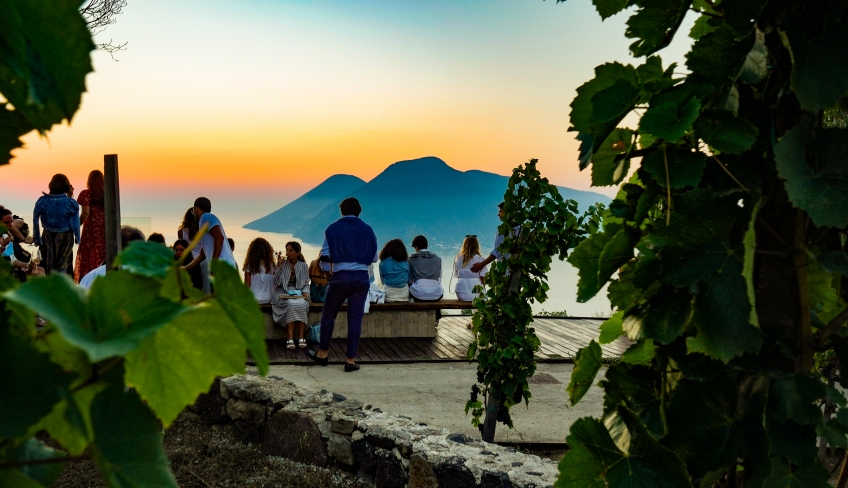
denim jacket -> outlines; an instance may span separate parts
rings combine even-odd
[[[72,231],[74,235],[77,245],[80,240],[80,228],[79,205],[76,200],[64,194],[57,195],[53,194],[44,194],[37,201],[35,205],[33,218],[34,222],[34,229],[33,236],[36,245],[41,245],[41,239],[40,224],[43,224],[44,230],[54,232],[65,232]]]

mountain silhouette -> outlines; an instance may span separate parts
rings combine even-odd
[[[389,239],[400,237],[408,246],[415,235],[422,234],[428,238],[431,248],[450,249],[456,248],[467,234],[477,235],[484,255],[489,251],[499,224],[497,204],[502,202],[509,177],[477,170],[460,171],[450,167],[441,158],[425,157],[419,159],[395,162],[368,183],[343,174],[332,177],[298,199],[267,216],[245,225],[246,228],[270,232],[290,233],[305,242],[316,244],[323,242],[324,232],[327,226],[340,217],[339,202],[350,195],[359,199],[363,209],[361,216],[375,231],[380,247]],[[610,198],[596,193],[557,187],[563,197],[577,201],[581,213],[597,202],[609,204]],[[346,177],[337,183],[334,179],[340,176]]]

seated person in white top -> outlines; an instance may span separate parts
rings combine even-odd
[[[191,269],[200,264],[205,258],[209,258],[211,267],[211,260],[218,259],[226,262],[237,269],[237,265],[231,249],[227,242],[227,238],[226,233],[220,221],[215,215],[211,213],[211,203],[209,199],[204,197],[200,197],[195,200],[194,207],[194,211],[200,230],[206,225],[208,230],[202,237],[200,243],[201,250],[198,256],[185,266],[186,269]]]
[[[453,275],[457,280],[455,291],[458,299],[462,301],[471,301],[479,295],[474,292],[474,287],[483,284],[483,277],[489,269],[485,266],[478,272],[471,271],[472,266],[485,260],[480,254],[480,248],[477,236],[471,235],[465,237],[460,253],[455,257]]]
[[[121,248],[126,249],[132,241],[144,241],[145,237],[143,233],[135,227],[123,226],[121,230]],[[80,281],[79,285],[86,290],[90,289],[95,279],[106,274],[106,265],[105,263],[100,266],[87,273]]]
[[[412,245],[416,252],[409,257],[409,291],[415,301],[436,301],[442,298],[444,291],[440,281],[442,269],[441,258],[435,254],[428,251],[428,242],[425,236],[419,235],[412,240]]]
[[[270,306],[273,298],[276,287],[274,280],[274,275],[276,271],[276,266],[274,262],[274,252],[273,248],[268,241],[261,237],[253,240],[249,245],[245,258],[243,267],[244,275],[244,282],[251,290],[260,306]]]

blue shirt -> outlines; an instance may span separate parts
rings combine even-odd
[[[505,240],[505,236],[498,234],[494,240],[493,250],[489,253],[497,259],[501,259],[504,258],[508,259],[510,255],[508,253],[505,257],[499,250],[499,247],[503,244]],[[516,226],[513,230],[513,237],[517,237],[520,230],[520,226]]]
[[[33,214],[34,226],[34,241],[35,245],[41,245],[40,223],[44,226],[44,230],[57,233],[66,232],[73,232],[77,245],[80,240],[80,229],[79,206],[76,200],[64,194],[43,194],[36,202]]]
[[[402,288],[408,284],[409,274],[409,265],[407,261],[399,262],[390,257],[381,261],[380,260],[379,269],[381,278],[383,285],[395,288]]]
[[[357,263],[339,262],[341,263],[332,263],[332,272],[347,271],[368,271],[368,265]],[[325,236],[321,250],[321,256],[330,256],[328,241]],[[330,263],[328,262],[321,261],[320,264],[321,269],[325,271],[330,271]],[[371,263],[375,263],[378,261],[379,249],[375,253]],[[356,217],[352,215],[346,215],[343,217]]]

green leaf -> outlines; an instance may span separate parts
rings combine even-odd
[[[57,441],[72,455],[79,455],[83,453],[90,443],[94,441],[90,415],[90,407],[94,397],[106,386],[102,383],[97,383],[83,388],[72,396],[68,394],[63,395],[64,399],[56,405],[51,413],[29,430],[33,433],[43,430],[48,431],[52,439]]]
[[[188,272],[179,265],[173,265],[168,271],[163,280],[160,296],[176,302],[180,302],[185,299],[192,304],[197,303],[206,298],[207,296],[203,291],[193,287]]]
[[[677,141],[691,128],[692,124],[698,117],[701,106],[700,99],[693,97],[683,102],[674,100],[658,104],[653,103],[640,120],[640,131],[644,131],[670,142]]]
[[[591,159],[592,165],[592,186],[602,186],[617,185],[627,176],[630,162],[624,155],[629,152],[632,142],[632,130],[624,128],[615,128],[603,143]]]
[[[837,290],[834,286],[834,276],[826,272],[819,263],[813,262],[807,266],[806,271],[808,286],[808,301],[810,310],[814,312],[817,318],[825,324],[840,314],[846,307],[845,303],[839,295]],[[839,281],[836,282],[838,287]]]
[[[29,338],[18,335],[10,330],[9,315],[0,308],[0,367],[4,372],[0,377],[0,413],[0,438],[24,436],[27,432],[29,427],[51,412],[55,404],[62,399],[62,390],[66,388],[71,379],[68,375],[62,374],[61,369],[49,360],[49,355],[37,351]]]
[[[121,386],[109,386],[95,397],[91,407],[91,416],[95,439],[91,450],[92,456],[108,486],[124,488],[147,486],[168,487],[177,488],[177,484],[169,468],[169,462],[162,446],[160,430],[156,418],[144,404],[134,390],[126,390]]]
[[[629,46],[633,56],[637,57],[649,55],[669,45],[685,16],[692,0],[643,0],[639,2],[641,9],[627,21],[626,37],[639,39]]]
[[[686,55],[686,67],[693,73],[688,77],[693,82],[710,84],[714,86],[724,85],[735,79],[753,45],[753,35],[744,38],[738,39],[732,28],[723,23],[718,23],[715,29],[699,38]]]
[[[161,283],[157,280],[133,274],[125,269],[108,273],[94,282],[89,295],[89,327],[76,329],[71,333],[63,331],[68,340],[86,351],[93,362],[114,356],[125,354],[137,348],[145,339],[167,323],[186,311],[188,308],[159,296]],[[132,297],[131,301],[125,298]]]
[[[567,261],[579,269],[578,293],[577,297],[578,301],[584,302],[596,295],[612,275],[622,265],[633,257],[634,241],[635,236],[625,228],[609,226],[603,233],[596,234],[581,242],[569,256]]]
[[[52,486],[67,464],[54,462],[52,463],[43,463],[21,466],[20,468],[0,469],[0,486],[20,488]],[[14,462],[44,460],[66,457],[64,453],[47,446],[35,438],[29,438],[18,446],[12,445],[0,453],[0,459],[4,462]]]
[[[699,152],[694,152],[686,150],[678,151],[674,145],[666,148],[661,147],[644,157],[642,163],[642,168],[650,173],[656,183],[665,188],[669,184],[674,189],[697,186],[701,179],[706,165],[706,156]],[[666,179],[666,161],[668,166],[668,183]]]
[[[628,6],[630,0],[593,0],[593,4],[594,4],[603,21],[623,10]]]
[[[831,251],[823,254],[817,258],[818,263],[822,266],[825,271],[832,274],[840,274],[844,276],[848,276],[848,254],[843,251]]]
[[[23,0],[0,3],[0,31],[4,40],[0,45],[0,92],[31,125],[43,132],[65,119],[70,121],[80,104],[82,94],[85,90],[85,76],[92,71],[89,53],[95,48],[85,22],[78,11],[79,3],[71,0],[54,0],[50,1]]]
[[[735,117],[729,111],[717,110],[702,114],[695,125],[696,134],[716,151],[731,154],[741,154],[752,147],[757,138],[758,128],[746,120]]]
[[[765,44],[765,36],[763,32],[758,29],[755,34],[755,41],[754,45],[746,56],[739,74],[739,80],[743,83],[751,85],[757,84],[767,76],[768,72],[768,50]]]
[[[622,321],[625,311],[621,310],[614,314],[600,325],[600,335],[598,341],[601,344],[608,344],[613,342],[623,335],[624,335],[624,331],[622,327]]]
[[[696,20],[689,32],[689,37],[695,40],[699,39],[705,35],[715,30],[715,26],[712,25],[711,21],[713,17],[706,15],[701,14]]]
[[[756,19],[759,17],[768,0],[722,0],[719,8],[724,12],[723,20],[735,31],[737,37],[747,36],[754,28]]]
[[[817,226],[848,227],[848,159],[844,156],[848,151],[848,129],[817,129],[813,132],[813,123],[811,118],[805,116],[798,125],[784,134],[775,147],[775,159],[779,176],[786,181],[786,190],[793,205],[806,211]],[[814,148],[814,160],[818,169],[814,170],[808,162],[808,147],[811,143]]]
[[[680,336],[691,317],[693,308],[691,296],[686,292],[678,292],[666,289],[654,296],[645,305],[637,305],[627,310],[623,322],[623,329],[631,340],[639,340],[646,338],[665,344],[670,343]]]
[[[85,293],[83,289],[75,285],[71,279],[64,273],[52,273],[43,278],[31,280],[14,290],[8,292],[3,296],[12,301],[21,304],[33,310],[37,310],[40,316],[55,326],[67,336],[72,331],[82,327],[86,316],[85,301]]]
[[[244,338],[258,370],[261,375],[267,374],[269,362],[265,340],[265,328],[263,315],[257,304],[252,292],[243,284],[237,270],[228,263],[213,259],[211,266],[211,271],[214,278],[215,296],[222,308]]]
[[[621,356],[621,361],[628,363],[650,365],[652,362],[655,352],[656,347],[652,339],[643,339],[629,347]]]
[[[848,25],[838,22],[830,22],[821,34],[808,42],[799,28],[789,30],[783,40],[792,54],[793,66],[791,81],[792,86],[803,108],[812,111],[817,111],[833,107],[848,91]]]
[[[755,250],[756,252],[756,220],[763,203],[763,199],[758,199],[752,210],[747,229],[743,239],[744,252],[742,277],[745,279],[748,299],[750,306],[750,312],[749,323],[758,328],[759,328],[759,322],[756,310],[756,288],[754,270],[756,259]]]
[[[126,356],[126,384],[136,389],[142,397],[167,427],[187,405],[192,404],[200,393],[205,393],[216,376],[227,376],[244,372],[246,343],[239,331],[216,303],[195,308],[177,318],[146,339],[140,347]]]
[[[591,100],[592,106],[592,116],[589,123],[595,124],[599,124],[607,122],[614,119],[619,119],[632,110],[635,106],[639,96],[640,90],[629,81],[624,79],[619,79],[611,86],[600,91],[593,96]]]
[[[821,411],[815,403],[826,396],[827,392],[824,384],[815,377],[799,374],[782,376],[773,380],[769,399],[770,407],[778,421],[783,422],[791,420],[800,424],[814,424],[821,416]]]
[[[17,148],[23,147],[23,143],[20,138],[34,129],[32,125],[17,112],[7,110],[0,105],[0,165],[8,164],[10,159],[12,158],[11,151]]]
[[[142,276],[164,278],[174,263],[174,254],[169,248],[159,243],[144,241],[134,241],[117,257],[116,262],[121,268]]]
[[[599,92],[614,85],[619,80],[625,80],[636,86],[640,85],[637,70],[630,65],[623,65],[619,63],[608,63],[595,68],[595,77],[577,88],[577,95],[571,104],[570,120],[574,130],[585,133],[595,133],[591,120],[593,115],[592,99]]]
[[[560,462],[556,487],[604,486],[603,480],[610,486],[636,486],[664,488],[683,488],[692,486],[684,465],[674,453],[660,445],[632,413],[624,407],[619,407],[615,413],[605,417],[604,423],[592,418],[581,418],[572,425],[567,441],[570,448]]]
[[[569,398],[572,405],[577,404],[591,387],[600,368],[601,362],[602,351],[598,343],[592,340],[589,345],[579,350],[576,356],[570,381],[566,389],[569,395]]]
[[[831,485],[828,483],[829,473],[824,467],[817,463],[808,464],[797,468],[791,467],[784,458],[777,456],[773,458],[774,471],[771,476],[765,481],[764,486],[779,488],[830,488]]]
[[[655,370],[649,367],[621,362],[617,362],[608,368],[600,385],[605,390],[604,405],[604,414],[615,412],[619,405],[623,404],[638,416],[652,434],[659,438],[664,435],[664,423],[662,418],[661,407],[662,402],[658,395],[662,385],[661,375]]]
[[[841,421],[836,418],[832,418],[825,425],[822,418],[816,423],[816,436],[825,438],[830,446],[834,448],[840,448],[844,449],[848,448],[848,440],[846,440],[846,433],[848,433],[848,426],[845,426]]]

